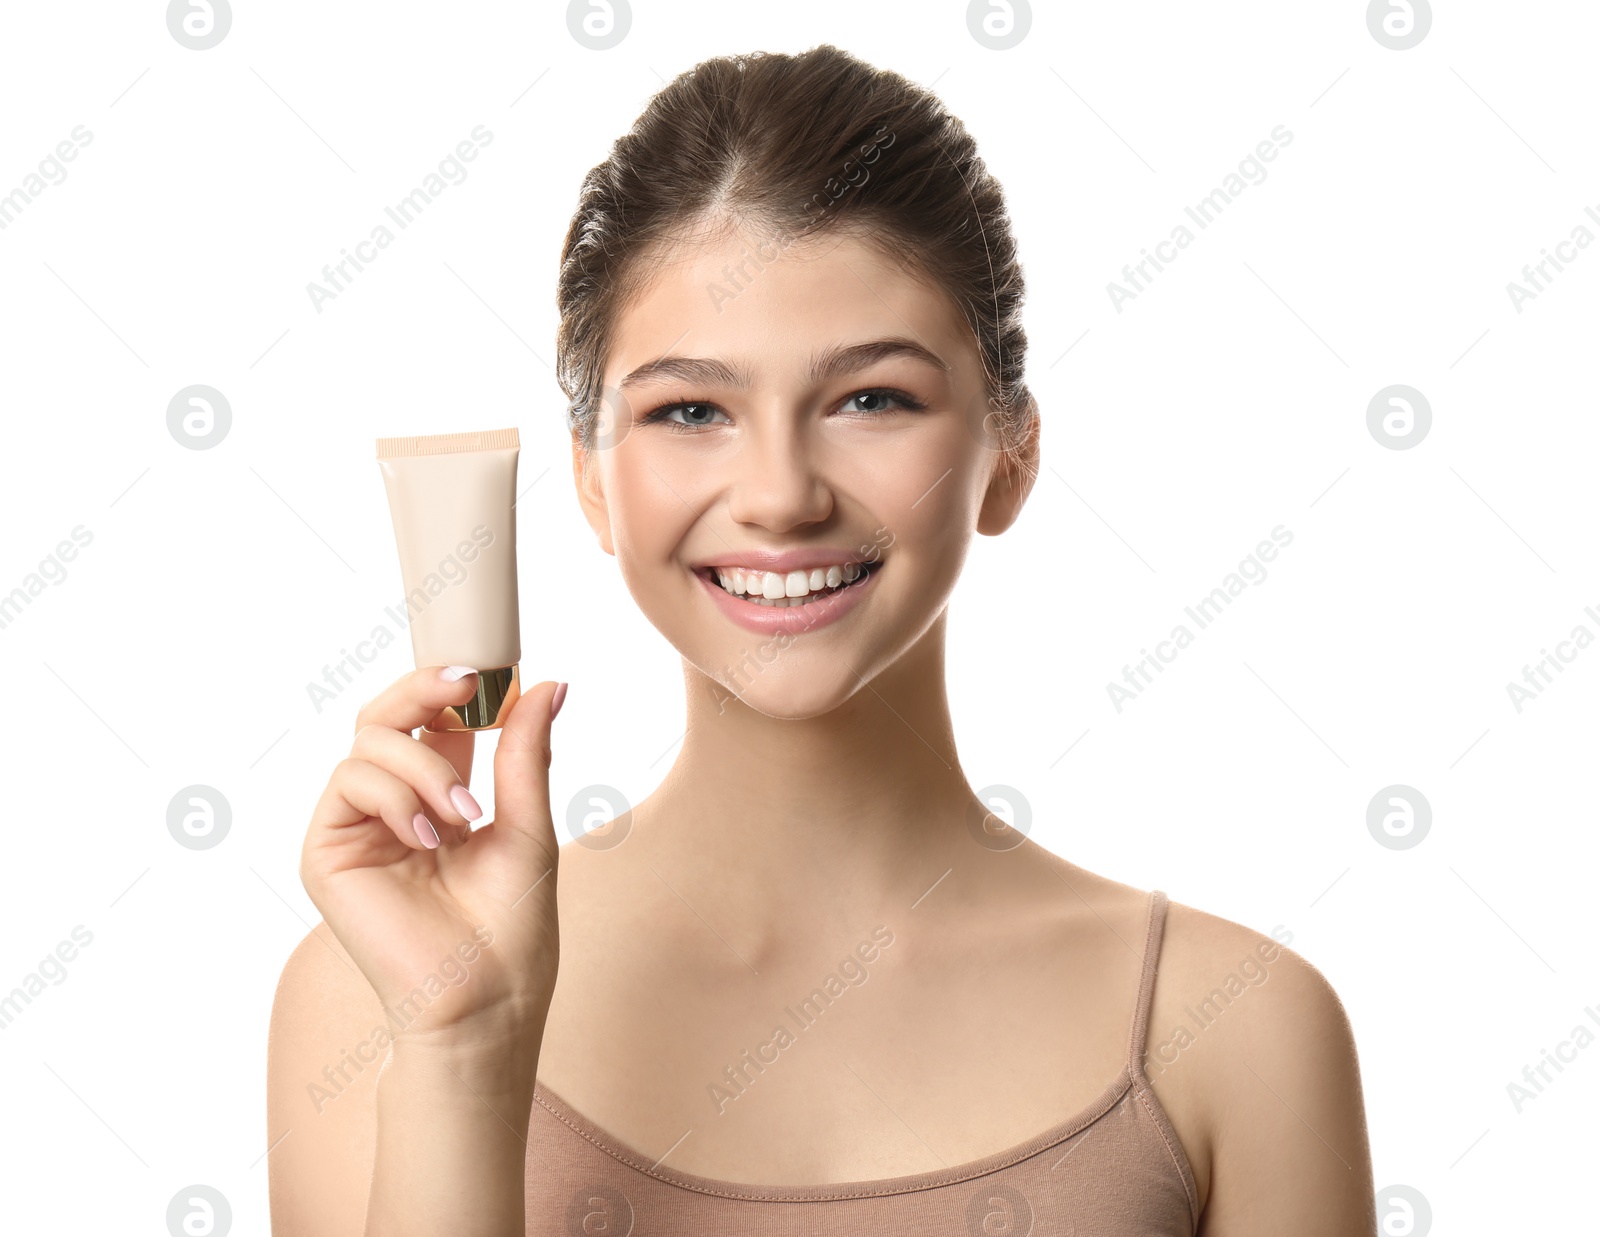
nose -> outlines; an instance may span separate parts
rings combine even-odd
[[[787,418],[748,417],[739,449],[726,463],[734,472],[728,483],[729,515],[739,524],[763,528],[779,535],[826,520],[833,511],[833,493],[817,464],[816,445],[809,441],[806,427]]]

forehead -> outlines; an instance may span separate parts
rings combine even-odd
[[[949,364],[951,379],[958,381],[978,367],[977,347],[948,294],[856,237],[837,233],[784,244],[783,238],[741,228],[728,234],[679,243],[660,251],[661,265],[618,317],[606,366],[606,382],[612,385],[637,368],[666,353],[724,358],[762,379],[800,374],[815,354],[830,346],[886,337],[912,338]]]

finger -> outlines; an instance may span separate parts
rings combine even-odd
[[[522,695],[513,707],[501,731],[494,757],[494,824],[507,826],[545,846],[552,830],[548,780],[550,757],[551,705],[558,683],[547,681]]]
[[[424,729],[416,737],[420,743],[444,756],[450,763],[460,783],[464,786],[470,787],[474,753],[474,731],[440,732]],[[443,725],[444,718],[442,709],[438,719]]]
[[[454,768],[446,757],[421,743],[408,734],[374,723],[363,727],[357,734],[350,755],[373,763],[409,785],[423,802],[432,822],[464,826],[482,817],[483,812],[466,787],[461,784]]]
[[[462,705],[472,697],[478,685],[475,671],[453,681],[440,677],[446,667],[430,665],[405,674],[391,684],[358,711],[354,727],[357,732],[371,723],[408,733],[437,720],[442,710],[451,705]]]
[[[422,811],[422,803],[414,790],[404,781],[371,762],[348,756],[337,765],[326,789],[313,814],[310,841],[331,841],[338,830],[374,818],[381,820],[399,841],[410,849],[429,850],[437,847],[435,832]]]

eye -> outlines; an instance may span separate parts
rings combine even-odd
[[[692,430],[715,423],[709,418],[721,410],[709,402],[679,400],[659,406],[641,419],[641,424],[665,423],[675,430]],[[683,413],[685,420],[673,419],[676,413]]]
[[[897,405],[899,410],[910,411],[922,411],[926,405],[906,393],[895,389],[873,388],[855,393],[847,400],[846,404],[861,400],[873,401],[876,406],[859,410],[870,413],[894,411]]]

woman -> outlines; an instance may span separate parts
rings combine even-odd
[[[964,129],[928,91],[825,44],[804,54],[711,59],[665,87],[587,180],[561,257],[558,371],[571,403],[574,479],[585,516],[642,610],[684,659],[687,733],[657,792],[601,830],[558,849],[548,802],[549,732],[566,684],[531,687],[497,741],[492,825],[468,791],[473,736],[413,731],[472,693],[472,679],[436,666],[405,675],[360,711],[354,745],[314,810],[301,875],[324,919],[287,964],[273,1013],[270,1128],[274,1231],[297,1234],[1040,1234],[1350,1235],[1375,1229],[1357,1057],[1341,1003],[1313,967],[1254,931],[1075,867],[998,822],[962,775],[944,688],[945,616],[973,534],[1000,535],[1016,520],[1039,468],[1039,412],[1023,380],[1022,278],[1001,192]],[[996,633],[994,658],[1039,635],[1020,588],[1015,632]]]

